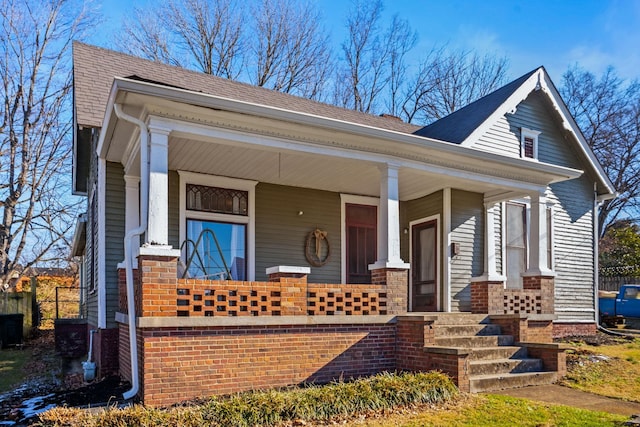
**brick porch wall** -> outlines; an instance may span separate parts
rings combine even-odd
[[[461,391],[470,392],[469,369],[469,351],[461,349],[446,349],[435,347],[428,347],[434,345],[435,341],[434,321],[427,316],[407,316],[397,316],[396,337],[396,369],[408,371],[428,371],[437,370],[449,375]]]
[[[506,289],[502,281],[477,281],[471,283],[471,305],[473,313],[484,314],[554,314],[554,278],[542,276],[524,276],[522,289]]]
[[[197,397],[233,393],[248,390],[284,386],[306,382],[325,383],[338,378],[348,379],[395,369],[395,324],[355,325],[295,325],[230,327],[152,328],[138,329],[141,338],[143,385],[142,397],[146,405],[162,406]],[[128,339],[127,333],[123,331],[120,339]]]
[[[386,305],[388,314],[405,314],[408,310],[408,270],[404,269],[383,268],[377,269],[371,271],[372,277],[372,285],[385,285],[387,300]]]

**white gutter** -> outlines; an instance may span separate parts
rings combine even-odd
[[[133,240],[143,234],[146,230],[148,222],[148,199],[149,184],[148,149],[148,130],[146,124],[140,120],[124,113],[119,105],[114,103],[113,110],[118,118],[136,125],[140,128],[140,172],[141,178],[140,211],[140,225],[127,233],[124,239],[124,245],[126,280],[127,306],[128,316],[131,375],[132,388],[123,394],[123,399],[129,399],[137,395],[139,388],[139,373],[136,328],[135,297],[135,293],[133,279],[133,260],[134,254],[131,247]]]

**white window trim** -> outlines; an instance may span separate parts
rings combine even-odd
[[[414,220],[409,222],[409,262],[413,262],[413,226],[419,224],[435,220],[436,222],[436,277],[435,281],[436,287],[436,311],[440,311],[442,305],[441,302],[441,285],[440,280],[442,267],[441,260],[443,250],[441,244],[441,233],[442,235],[440,214],[430,216]],[[413,275],[409,273],[409,311],[412,312],[412,305]]]
[[[520,144],[520,157],[524,159],[538,160],[538,137],[541,132],[522,127],[521,129]],[[525,140],[526,136],[533,139],[533,157],[531,158],[525,156]]]
[[[528,197],[524,199],[515,199],[507,201],[501,203],[501,230],[502,234],[501,239],[501,274],[506,277],[506,226],[506,207],[507,203],[520,204],[525,206],[526,226],[526,267],[529,268],[530,257],[531,213],[531,201]],[[551,213],[550,217],[551,223],[551,234],[547,238],[551,248],[550,270],[555,272],[555,248],[554,239],[555,233],[554,208],[555,204],[551,201],[546,202],[547,211]],[[506,279],[505,281],[505,287],[507,286]]]
[[[352,204],[372,206],[376,206],[376,225],[379,223],[380,205],[380,199],[376,197],[352,195],[350,194],[341,194],[341,249],[341,279],[342,283],[347,283],[347,265],[346,236],[346,204]],[[376,226],[376,236],[379,245],[381,237],[380,235],[378,226]]]
[[[549,269],[554,272],[556,266],[555,259],[555,205],[552,201],[548,201],[546,206],[547,208],[547,212],[550,216],[549,217],[550,229],[550,233],[547,237],[550,248],[551,249],[549,255],[550,259],[548,261]]]
[[[183,171],[178,171],[180,180],[179,213],[179,235],[180,243],[184,242],[186,237],[186,224],[187,216],[191,219],[215,221],[243,224],[247,224],[247,281],[255,281],[255,268],[256,264],[255,255],[255,188],[258,182],[254,181]],[[246,216],[204,212],[187,210],[186,207],[186,184],[204,185],[207,186],[239,190],[248,192],[248,211]]]

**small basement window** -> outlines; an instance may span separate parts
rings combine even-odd
[[[538,136],[541,132],[525,128],[521,128],[521,157],[525,158],[538,159]]]

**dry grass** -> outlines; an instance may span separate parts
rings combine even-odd
[[[637,339],[631,342],[614,345],[596,346],[581,344],[576,344],[572,354],[570,355],[571,367],[567,376],[561,383],[565,386],[605,396],[612,397],[628,401],[640,402],[640,340]],[[607,356],[605,358],[599,357],[599,355]]]

